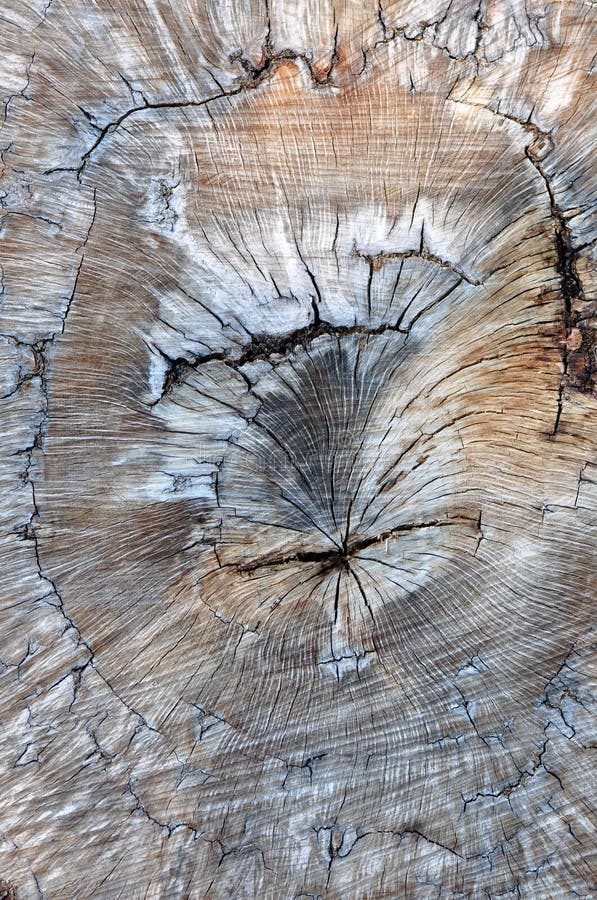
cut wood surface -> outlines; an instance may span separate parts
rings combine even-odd
[[[591,633],[597,575],[597,457],[594,56],[596,15],[594,2],[324,0],[0,0],[0,82],[4,107],[0,152],[0,490],[2,571],[0,649],[0,899],[253,898],[330,900],[595,897],[594,649]]]

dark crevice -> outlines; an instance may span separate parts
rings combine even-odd
[[[31,56],[25,72],[26,83],[22,89],[15,93],[9,95],[4,102],[3,121],[3,125],[6,123],[12,101],[20,97],[21,98],[28,102],[32,102],[32,97],[27,94],[30,85],[32,68],[36,57],[36,52],[34,51]]]
[[[409,835],[414,837],[418,840],[420,839],[435,846],[439,847],[460,859],[469,859],[469,857],[465,856],[458,852],[455,848],[430,837],[415,827],[405,827],[399,830],[385,829],[365,829],[358,835],[359,839],[371,833],[376,834],[385,834],[394,836],[401,842],[404,837]]]
[[[521,127],[530,134],[532,134],[534,139],[527,149],[527,155],[532,154],[534,160],[543,160],[554,150],[554,144],[551,132],[542,129],[531,119],[532,111],[525,120],[512,113],[506,112],[499,108],[499,101],[497,109],[488,105],[467,100],[448,97],[447,99],[451,102],[483,110],[492,114],[499,118],[512,122]]]
[[[187,99],[178,101],[148,102],[143,96],[144,102],[140,105],[129,108],[118,117],[101,128],[95,141],[83,154],[79,166],[59,166],[44,170],[43,175],[65,172],[75,173],[79,181],[90,159],[106,138],[118,130],[121,125],[134,114],[150,110],[163,110],[207,107],[210,103],[225,98],[231,98],[245,91],[256,88],[273,73],[278,65],[288,61],[300,61],[304,63],[314,85],[318,87],[324,87],[332,84],[332,73],[336,58],[336,52],[333,54],[330,67],[325,77],[318,76],[308,55],[288,49],[274,51],[268,34],[264,48],[264,62],[257,67],[239,50],[230,55],[230,62],[238,62],[247,77],[235,88],[222,91],[202,100]]]
[[[461,794],[463,806],[460,818],[465,814],[468,806],[481,798],[496,799],[506,799],[510,804],[510,796],[530,779],[534,777],[542,770],[556,781],[563,792],[564,790],[563,784],[559,775],[547,766],[544,759],[550,739],[547,733],[550,723],[548,722],[543,731],[544,738],[534,760],[529,767],[519,771],[518,777],[512,781],[508,782],[498,790],[492,790],[480,791],[468,798]]]
[[[147,809],[140,797],[133,787],[132,779],[129,779],[127,786],[127,791],[135,801],[135,805],[132,812],[139,812],[143,814],[147,820],[160,829],[165,831],[168,838],[178,829],[182,828],[190,831],[193,836],[193,840],[199,840],[203,835],[195,828],[187,822],[163,822],[154,817]]]
[[[44,170],[43,175],[49,175],[62,172],[71,172],[76,174],[79,181],[91,157],[106,138],[113,133],[130,117],[136,113],[149,110],[166,109],[179,109],[193,107],[201,107],[215,100],[234,95],[240,92],[243,88],[238,88],[229,92],[223,92],[212,96],[202,101],[185,100],[181,101],[170,101],[151,103],[146,102],[141,105],[130,108],[113,121],[105,125],[100,131],[95,141],[81,157],[81,164],[77,167],[60,166]]]
[[[373,271],[377,270],[388,260],[404,260],[412,258],[419,258],[443,268],[450,270],[461,279],[471,285],[480,286],[482,281],[474,278],[456,264],[427,250],[424,241],[424,222],[421,231],[420,244],[418,248],[406,251],[392,252],[383,251],[374,255],[364,253],[358,249],[356,244],[353,248],[353,253],[367,262],[370,267],[370,278],[371,280]]]
[[[382,35],[382,40],[386,40],[388,33],[388,29],[385,21],[384,10],[382,0],[378,0],[377,17],[379,25]]]
[[[543,180],[548,195],[554,231],[555,267],[558,273],[563,304],[562,327],[559,344],[561,350],[563,369],[558,391],[555,419],[550,435],[555,436],[559,431],[566,386],[588,394],[595,391],[597,383],[597,338],[594,327],[584,318],[578,306],[586,301],[580,280],[576,272],[576,261],[584,246],[573,249],[572,235],[563,210],[557,202],[554,187],[542,161],[555,149],[551,132],[543,130],[531,120],[532,111],[526,120],[491,106],[448,97],[452,102],[486,110],[496,116],[513,122],[533,136],[532,142],[525,147],[525,155]]]
[[[328,550],[316,551],[297,551],[296,553],[269,559],[258,560],[245,564],[224,565],[224,568],[230,567],[241,573],[251,573],[265,568],[281,566],[293,562],[322,562],[322,572],[332,568],[340,567],[346,569],[348,568],[348,561],[343,548],[336,547]]]
[[[21,474],[22,483],[29,486],[31,490],[31,513],[27,522],[14,529],[25,540],[32,542],[35,565],[39,579],[48,586],[48,592],[42,599],[59,613],[65,623],[64,634],[70,631],[76,646],[84,648],[87,655],[85,662],[71,667],[64,677],[72,676],[74,680],[73,703],[76,699],[83,674],[88,667],[93,669],[108,689],[139,721],[140,725],[152,731],[156,731],[137,710],[132,707],[122,698],[98,669],[93,649],[69,614],[57,583],[54,579],[44,568],[41,557],[37,529],[40,516],[36,493],[36,484],[32,474],[34,463],[34,454],[43,453],[44,430],[48,416],[47,353],[56,336],[28,345],[34,354],[35,362],[34,377],[39,377],[43,400],[40,417],[31,446],[24,448],[21,452],[26,456],[26,462]],[[91,225],[81,246],[85,245],[91,229]]]
[[[314,67],[312,55],[287,48],[276,50],[273,44],[271,34],[271,24],[268,13],[268,28],[263,48],[263,63],[256,65],[250,61],[240,49],[233,52],[229,57],[230,62],[238,62],[246,78],[236,87],[228,90],[222,89],[216,94],[201,100],[190,99],[148,102],[142,92],[137,91],[143,99],[143,103],[125,110],[121,115],[101,128],[94,124],[99,130],[96,140],[82,155],[79,166],[58,166],[45,170],[42,174],[47,175],[63,172],[72,172],[80,180],[90,159],[106,138],[118,130],[121,125],[134,114],[149,110],[163,110],[207,107],[211,103],[220,99],[233,97],[245,91],[256,88],[274,72],[277,66],[288,61],[303,63],[313,85],[318,88],[334,86],[334,70],[338,60],[338,25],[336,25],[333,48],[326,74],[322,76]],[[372,49],[380,45],[393,42],[399,37],[409,41],[425,41],[422,34],[415,37],[408,37],[403,29],[391,29],[386,26],[382,6],[380,1],[378,12],[378,19],[383,35],[382,39],[374,43]],[[462,60],[470,56],[476,59],[477,47],[474,52],[463,57],[452,56],[445,48],[437,48],[443,50],[453,59]],[[366,68],[368,51],[363,51],[364,63],[362,71]],[[135,93],[127,80],[121,75],[131,93],[132,97]],[[91,122],[91,116],[87,111],[82,111]],[[436,22],[427,25],[440,24]]]
[[[442,520],[438,519],[421,522],[404,523],[377,535],[353,541],[345,541],[342,546],[320,551],[300,551],[288,555],[258,560],[244,565],[240,564],[231,565],[237,572],[250,573],[265,568],[274,567],[297,562],[321,562],[323,565],[322,572],[337,567],[349,570],[350,558],[357,557],[364,550],[372,546],[382,544],[398,535],[431,528],[477,524],[478,519],[460,518]]]
[[[420,23],[418,34],[408,34],[409,24],[396,27],[389,27],[385,21],[385,17],[379,20],[384,36],[373,44],[372,50],[386,44],[395,43],[399,39],[412,43],[424,44],[442,52],[451,60],[461,63],[471,60],[478,71],[479,59],[483,45],[483,39],[487,29],[482,16],[483,4],[479,3],[476,11],[472,18],[476,25],[477,31],[474,48],[463,54],[452,53],[447,45],[436,43],[435,33],[432,37],[429,32],[444,23],[450,11],[451,5],[449,3],[443,16],[434,20],[428,19]],[[412,79],[410,74],[411,90],[415,90]],[[370,51],[364,53],[367,56]]]
[[[348,566],[350,574],[351,574],[356,584],[365,606],[373,623],[375,622],[375,618],[366,592],[364,588],[360,578],[354,568]]]
[[[572,246],[571,232],[566,222],[563,210],[559,207],[551,181],[539,157],[530,144],[525,150],[526,156],[542,178],[548,194],[554,231],[555,264],[560,280],[560,289],[563,302],[563,330],[561,344],[563,371],[558,390],[556,414],[551,436],[558,434],[563,407],[565,387],[572,387],[583,392],[591,392],[595,386],[595,335],[592,329],[585,328],[580,311],[574,306],[585,301],[581,283],[576,273],[575,266],[577,253]],[[572,336],[576,330],[579,337],[579,345],[573,350]]]
[[[219,361],[237,371],[246,364],[260,361],[268,361],[274,356],[285,356],[293,352],[298,346],[307,347],[317,338],[324,335],[339,336],[358,334],[375,336],[390,332],[406,335],[408,331],[391,322],[374,327],[356,324],[349,326],[336,325],[321,319],[316,301],[312,297],[313,320],[308,326],[280,335],[255,334],[250,342],[240,349],[240,354],[233,351],[218,351],[207,354],[199,354],[190,359],[182,357],[172,358],[157,347],[158,351],[168,364],[162,388],[161,396],[150,405],[154,405],[170,392],[173,386],[182,383],[185,372],[210,362]]]

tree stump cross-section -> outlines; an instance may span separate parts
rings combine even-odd
[[[0,898],[140,898],[372,898],[589,898],[595,895],[592,618],[597,570],[597,454],[594,63],[595,5],[590,2],[349,2],[345,0],[182,0],[178,4],[148,0],[0,0],[3,27],[0,228],[0,460],[3,574],[0,643]]]

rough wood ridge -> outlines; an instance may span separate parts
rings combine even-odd
[[[591,620],[597,569],[597,457],[594,59],[596,4],[579,0],[399,0],[0,0],[0,85],[3,103],[0,143],[0,557],[0,896],[14,900],[242,898],[322,899],[593,898],[595,853]]]

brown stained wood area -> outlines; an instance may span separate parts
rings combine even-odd
[[[481,1],[215,0],[0,0],[0,82],[4,111],[0,141],[0,486],[2,559],[0,651],[0,899],[243,898],[334,900],[595,897],[593,616],[597,562],[597,456],[594,60],[596,7],[590,2]]]

